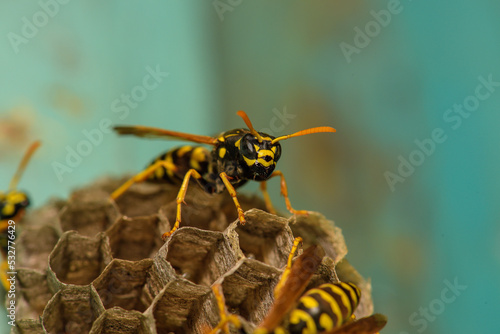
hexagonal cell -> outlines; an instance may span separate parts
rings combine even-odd
[[[155,320],[156,330],[158,334],[162,334],[173,333],[177,334],[192,333],[201,333],[205,329],[207,324],[211,326],[216,326],[218,319],[218,314],[217,303],[211,289],[205,286],[196,285],[189,281],[182,279],[176,279],[165,286],[161,293],[155,299],[146,313],[152,314]]]
[[[273,302],[274,298],[274,289],[278,281],[282,271],[274,267],[252,259],[241,259],[234,267],[214,283],[222,283],[222,287],[228,309],[231,313],[238,314],[249,321],[256,324],[261,322],[267,313]]]
[[[93,323],[104,311],[104,308],[97,293],[92,285],[80,286],[69,285],[64,287],[54,295],[47,305],[43,313],[42,320],[42,324],[45,330],[49,333],[70,333],[78,334],[89,333]]]
[[[167,241],[164,252],[159,252],[158,255],[164,257],[171,265],[175,270],[177,274],[197,284],[209,286],[218,278],[235,264],[237,260],[237,254],[228,238],[224,233],[201,230],[196,228],[188,227],[184,227],[176,231]]]
[[[29,307],[30,314],[25,314],[20,310],[16,310],[17,319],[28,318],[36,318],[42,314],[46,305],[52,296],[52,293],[49,288],[46,273],[41,272],[31,269],[18,268],[17,271],[17,279],[19,283],[19,288],[22,294],[22,299],[25,300]],[[17,298],[19,304],[20,298]]]
[[[304,241],[304,249],[314,244],[320,245],[324,250],[326,255],[333,259],[336,264],[344,258],[347,253],[347,247],[341,229],[335,226],[334,222],[325,218],[322,214],[315,212],[309,212],[309,215],[295,215],[289,218],[290,227],[294,235],[302,237]]]
[[[54,227],[47,225],[40,226],[30,226],[23,229],[19,237],[17,251],[18,249],[18,254],[16,266],[42,270],[46,270],[49,255],[56,244],[60,236],[59,232]]]
[[[136,311],[126,311],[118,307],[107,309],[94,323],[89,334],[152,334],[155,333],[151,330],[153,321],[149,319],[141,313]]]
[[[92,284],[98,293],[105,308],[108,309],[117,306],[127,310],[135,310],[144,312],[151,303],[154,296],[148,296],[144,288],[147,283],[150,276],[150,271],[153,264],[153,259],[146,259],[134,262],[124,260],[114,259],[105,269],[102,273]]]
[[[239,236],[239,246],[247,256],[254,258],[269,265],[279,268],[285,266],[293,243],[293,235],[289,227],[286,219],[268,213],[257,209],[252,209],[245,212],[246,224],[242,225],[238,222],[233,223],[230,228],[234,228]]]
[[[149,258],[153,256],[163,244],[161,236],[169,227],[167,223],[160,221],[157,215],[132,218],[124,216],[117,220],[106,232],[107,236],[109,237],[110,245],[113,257],[133,261]]]
[[[103,233],[100,233],[93,238],[86,237],[79,234],[75,231],[68,231],[63,234],[49,257],[49,275],[55,276],[55,280],[49,280],[49,287],[57,292],[58,287],[51,287],[50,282],[55,283],[60,282],[64,284],[86,285],[91,283],[99,275],[112,259],[107,236]]]
[[[304,239],[304,247],[320,242],[327,254],[308,284],[307,290],[326,282],[336,282],[335,264],[344,257],[346,250],[341,231],[319,214],[311,213],[307,216],[295,216],[287,220],[256,209],[245,212],[248,223],[244,226],[239,224],[233,201],[227,192],[217,196],[208,195],[194,182],[190,185],[183,210],[183,224],[163,245],[160,234],[168,230],[176,212],[175,199],[179,190],[179,185],[144,183],[134,185],[115,202],[109,200],[109,194],[127,180],[105,179],[72,194],[71,203],[61,202],[50,204],[36,215],[30,214],[27,226],[51,226],[28,231],[25,250],[30,254],[18,262],[35,268],[45,261],[34,258],[45,248],[43,241],[49,240],[46,251],[60,233],[59,221],[61,217],[67,229],[73,224],[84,233],[90,235],[107,227],[107,231],[90,238],[72,231],[63,234],[50,255],[46,279],[41,271],[30,277],[21,272],[18,276],[20,295],[18,306],[27,312],[19,311],[15,333],[44,333],[39,320],[21,320],[20,313],[36,318],[51,293],[56,293],[47,304],[43,313],[45,327],[49,333],[137,333],[200,333],[209,326],[216,326],[219,316],[215,298],[210,288],[211,283],[221,282],[229,312],[239,315],[243,324],[249,331],[264,318],[273,302],[273,292],[287,260],[293,239],[290,228]],[[362,289],[363,298],[355,314],[360,317],[371,312],[370,285],[343,260],[337,267],[339,276],[342,280],[355,282]],[[238,198],[244,210],[266,207],[260,196],[248,197],[238,193]],[[60,214],[59,209],[64,204],[66,209]],[[118,259],[112,261],[111,250]],[[37,293],[35,286],[43,287]]]
[[[108,197],[100,199],[92,198],[81,201],[71,200],[61,211],[59,217],[61,227],[63,231],[76,230],[81,234],[87,236],[92,237],[97,233],[105,231],[119,216],[119,212],[117,207]]]

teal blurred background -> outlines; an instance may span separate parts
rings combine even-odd
[[[312,126],[330,125],[338,132],[297,138],[283,142],[283,154],[279,167],[287,178],[292,204],[298,209],[321,211],[343,229],[349,250],[348,258],[364,276],[372,279],[376,311],[388,315],[390,321],[383,333],[499,333],[500,325],[497,320],[500,268],[499,152],[500,62],[500,2],[491,1],[451,1],[436,3],[420,1],[272,1],[218,0],[211,2],[141,1],[0,1],[0,164],[1,187],[5,190],[24,151],[34,139],[44,141],[18,187],[28,191],[35,206],[43,205],[51,196],[67,197],[71,190],[103,176],[139,171],[153,157],[176,143],[117,137],[106,132],[109,124],[141,124],[206,135],[244,126],[236,111],[245,109],[257,129],[266,129],[274,135],[285,135]],[[268,183],[276,205],[285,210],[277,179]],[[71,150],[83,151],[87,155],[65,161]],[[239,191],[251,193],[258,190],[254,184]],[[95,141],[89,147],[86,134]]]

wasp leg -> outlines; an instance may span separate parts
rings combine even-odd
[[[231,323],[237,327],[237,328],[241,328],[241,324],[236,315],[228,314],[225,305],[225,301],[224,296],[222,292],[222,288],[220,284],[215,284],[211,287],[214,293],[217,300],[218,307],[221,320],[218,324],[209,334],[216,334],[219,330],[223,330],[225,333],[229,333],[229,323]]]
[[[275,177],[276,176],[280,176],[281,180],[281,195],[284,196],[287,209],[293,214],[304,215],[308,215],[308,212],[305,210],[296,210],[292,208],[288,195],[287,187],[285,179],[283,173],[280,171],[274,171],[269,178]]]
[[[280,280],[276,286],[274,292],[275,301],[278,298],[280,291],[285,283],[290,273],[292,265],[292,260],[299,246],[299,244],[301,244],[303,240],[301,237],[295,237],[294,242],[287,261],[287,264]]]
[[[173,227],[169,232],[165,232],[162,236],[163,241],[164,240],[173,234],[178,228],[181,221],[181,206],[184,201],[189,183],[190,177],[192,176],[197,179],[202,179],[202,176],[194,169],[190,169],[185,175],[180,189],[176,199],[177,205],[176,221]]]
[[[143,182],[145,180],[151,175],[156,172],[157,169],[163,167],[168,170],[175,171],[178,169],[173,163],[163,160],[159,160],[154,163],[147,168],[143,171],[137,174],[131,178],[122,185],[111,194],[111,199],[115,200],[119,197],[131,186],[135,183],[139,182]]]
[[[265,181],[261,181],[260,186],[261,191],[263,195],[266,207],[267,210],[272,214],[276,214],[276,211],[273,206],[268,192],[267,189],[267,182]]]
[[[246,218],[245,220],[243,209],[242,209],[236,196],[237,194],[234,188],[231,183],[230,184],[229,178],[225,172],[223,172],[218,175],[220,176],[233,200],[238,212],[238,217],[241,224],[244,225],[246,222]]]

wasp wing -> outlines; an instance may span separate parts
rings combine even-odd
[[[327,331],[321,334],[375,334],[385,327],[387,320],[387,316],[380,314],[373,314],[372,316],[366,317],[360,319],[346,324],[338,328]]]
[[[305,250],[295,261],[291,268],[291,271],[286,281],[282,287],[279,294],[275,300],[271,309],[268,313],[266,317],[259,326],[259,328],[264,328],[270,331],[279,326],[287,313],[294,307],[296,302],[302,294],[310,280],[312,276],[316,271],[322,260],[324,255],[324,251],[321,247],[314,245]]]
[[[114,129],[119,135],[132,135],[140,137],[151,138],[174,139],[178,139],[185,140],[193,142],[206,144],[215,145],[218,139],[208,136],[190,134],[174,131],[151,127],[143,126],[115,126]]]

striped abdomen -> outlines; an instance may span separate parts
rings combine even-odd
[[[150,175],[149,180],[162,180],[174,183],[180,183],[189,169],[194,169],[199,172],[202,177],[208,173],[209,169],[209,165],[211,158],[211,153],[207,148],[200,146],[194,146],[186,145],[171,150],[159,156],[154,160],[152,161],[150,165],[154,164],[157,160],[163,160],[171,162],[177,167],[177,171],[170,170],[163,167],[158,168],[154,173]]]
[[[315,333],[320,333],[340,326],[350,318],[359,303],[360,295],[360,291],[353,283],[347,283],[342,282],[334,284],[325,284],[310,290],[303,296],[299,300],[299,304],[290,313],[288,330],[290,334]]]

